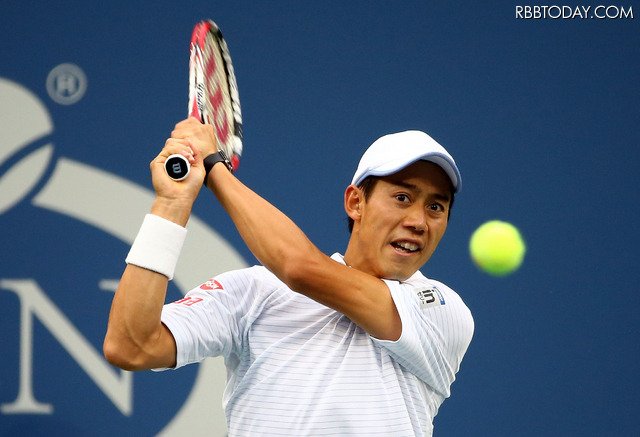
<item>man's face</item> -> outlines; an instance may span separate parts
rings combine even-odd
[[[448,215],[451,198],[451,183],[445,172],[436,164],[425,161],[419,161],[393,175],[379,178],[368,199],[361,196],[357,206],[357,213],[354,218],[355,223],[345,261],[350,265],[380,278],[400,280],[406,280],[429,260],[445,232],[448,221]]]

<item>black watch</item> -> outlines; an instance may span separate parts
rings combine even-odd
[[[214,165],[220,162],[224,163],[231,173],[233,173],[233,168],[230,162],[225,153],[220,149],[218,152],[210,155],[205,158],[203,162],[205,170],[205,176],[204,181],[205,185],[210,171]]]

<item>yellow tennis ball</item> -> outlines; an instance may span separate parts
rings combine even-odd
[[[488,273],[495,276],[504,276],[512,273],[519,268],[523,261],[526,250],[526,246],[520,233],[516,227],[509,223],[497,220],[492,220],[481,225],[471,236],[469,247],[472,259],[479,268]]]

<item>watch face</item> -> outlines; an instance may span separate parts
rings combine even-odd
[[[224,163],[227,167],[232,174],[233,172],[233,168],[229,159],[226,154],[223,150],[219,150],[218,152]]]

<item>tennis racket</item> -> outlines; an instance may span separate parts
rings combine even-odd
[[[242,151],[242,120],[238,89],[230,54],[227,45],[219,28],[212,20],[204,20],[195,25],[191,38],[189,68],[189,115],[194,117],[204,124],[213,125],[216,136],[218,148],[228,157],[233,169],[237,169]],[[183,155],[170,155],[165,162],[165,170],[170,177],[178,182],[188,176],[190,168],[189,162]]]

